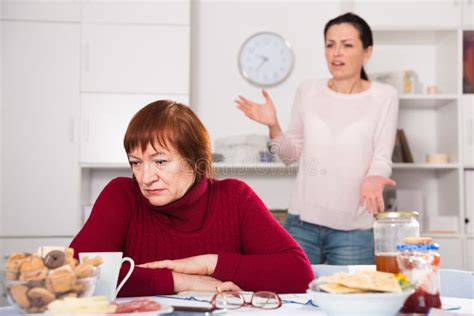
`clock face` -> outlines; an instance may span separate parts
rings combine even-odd
[[[294,54],[288,42],[281,36],[272,32],[260,32],[247,39],[243,44],[240,50],[238,60],[239,70],[243,77],[253,84],[264,87],[272,86],[282,82],[290,75],[294,62]]]

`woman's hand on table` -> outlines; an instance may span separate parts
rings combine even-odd
[[[217,264],[218,254],[207,254],[205,255],[200,255],[181,259],[173,260],[166,260],[151,262],[139,265],[137,266],[140,267],[154,269],[169,269],[175,272],[186,274],[199,275],[212,275],[214,271]]]
[[[199,275],[193,275],[175,272],[172,272],[173,275],[174,289],[175,292],[192,291],[196,291],[215,292],[217,287],[223,292],[232,291],[241,291],[241,289],[231,281],[224,282],[209,276]]]
[[[364,201],[368,210],[368,211],[372,213],[383,212],[385,207],[382,194],[385,186],[390,186],[395,187],[397,183],[393,180],[382,176],[366,176],[363,180],[361,185],[360,192],[360,206],[364,206]]]

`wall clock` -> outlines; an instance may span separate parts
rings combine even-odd
[[[238,62],[239,70],[242,76],[251,83],[260,87],[267,87],[276,85],[282,82],[288,77],[292,70],[294,62],[294,53],[289,43],[279,34],[265,31],[254,34],[244,41],[240,49],[238,57]]]

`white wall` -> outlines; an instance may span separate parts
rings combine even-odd
[[[3,112],[3,108],[2,104],[3,100],[3,71],[2,67],[3,63],[2,61],[3,43],[3,33],[2,24],[0,21],[0,206],[4,204],[2,200],[3,193],[2,195],[3,189],[2,191],[3,179],[3,163],[2,161],[4,153],[3,150],[3,120],[2,116]],[[3,219],[3,213],[1,207],[0,208],[0,223]],[[0,3],[0,16],[2,16],[3,7]],[[2,227],[0,224],[0,236],[4,235],[3,234]],[[0,244],[0,250],[1,248],[1,242]]]
[[[200,0],[193,2],[191,23],[192,37],[191,106],[195,109],[207,128],[213,140],[219,137],[248,133],[267,134],[267,128],[247,119],[234,105],[233,100],[240,94],[261,101],[260,90],[243,79],[238,72],[237,55],[244,40],[254,33],[265,30],[277,32],[286,38],[294,49],[295,63],[293,71],[288,79],[278,86],[268,89],[276,105],[282,128],[286,129],[289,120],[293,99],[299,83],[305,79],[313,77],[325,77],[329,75],[324,56],[323,27],[328,20],[340,14],[340,6],[339,1],[219,1]]]
[[[293,47],[295,55],[295,65],[290,77],[283,83],[269,90],[274,99],[282,127],[286,129],[289,119],[294,95],[300,82],[308,78],[328,76],[324,55],[323,27],[328,20],[340,14],[340,5],[338,1],[255,1],[198,0],[192,1],[191,18],[191,106],[201,119],[208,130],[213,141],[220,137],[250,133],[267,134],[267,128],[248,119],[235,108],[233,100],[240,94],[253,98],[261,98],[259,88],[251,85],[239,75],[237,63],[237,55],[241,45],[248,36],[263,30],[269,30],[283,35]],[[257,193],[270,209],[288,208],[290,193],[296,179],[293,175],[270,176],[272,181],[250,173],[246,175],[230,174],[218,177],[238,177],[247,182]],[[116,176],[130,174],[129,170],[97,170],[89,173],[90,185],[90,192],[86,192],[84,200],[92,204],[100,192],[110,179]]]

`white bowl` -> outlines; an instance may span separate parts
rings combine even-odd
[[[396,315],[402,307],[407,297],[413,293],[413,290],[409,290],[399,293],[367,293],[345,294],[339,294],[319,292],[308,289],[307,292],[314,304],[318,305],[320,309],[329,315],[346,316],[344,315],[385,316],[391,316]]]

